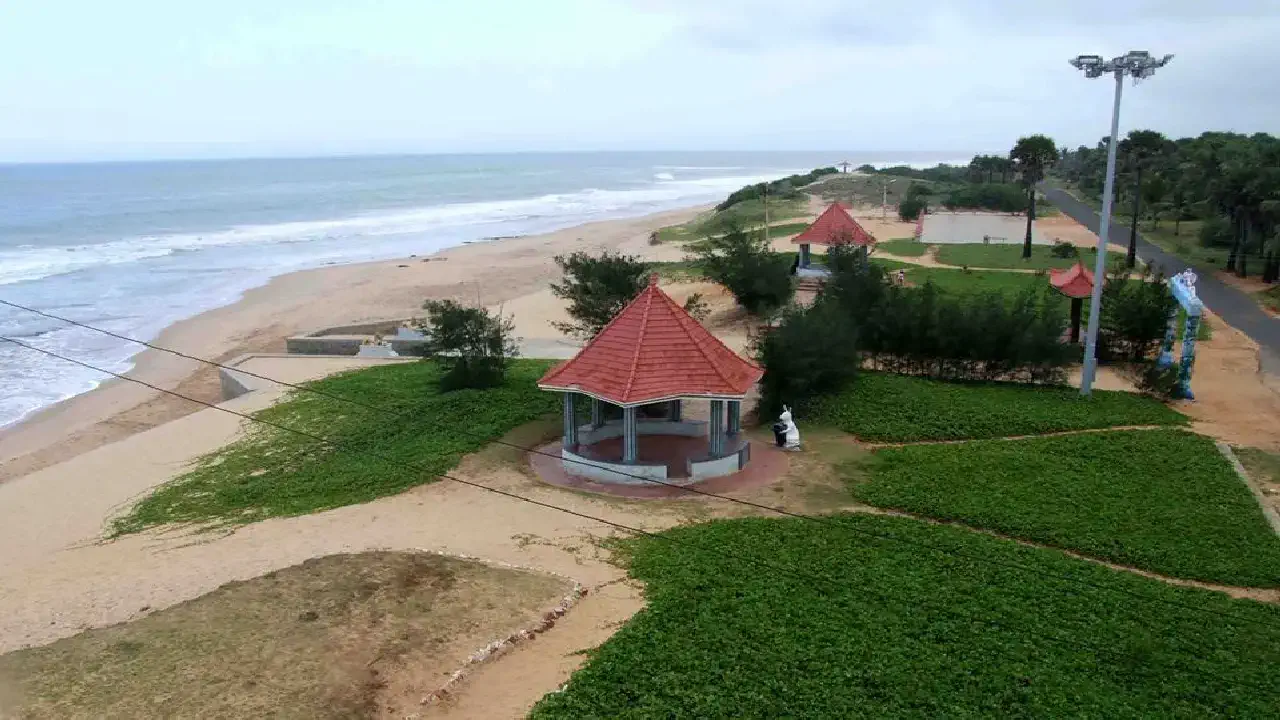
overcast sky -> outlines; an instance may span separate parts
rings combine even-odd
[[[1084,78],[1065,61],[1078,53],[1120,54],[1131,48],[1178,55],[1168,67],[1136,88],[1126,85],[1122,128],[1150,127],[1177,137],[1210,129],[1280,132],[1280,2],[1273,0],[1035,0],[906,0],[217,0],[3,0],[0,4],[0,161],[415,152],[550,150],[1006,150],[1019,135],[1042,131],[1065,145],[1093,144],[1107,129],[1113,84]]]

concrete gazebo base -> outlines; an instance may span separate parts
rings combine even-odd
[[[579,441],[571,450],[562,444],[560,453],[568,473],[607,483],[630,484],[646,484],[645,479],[655,479],[679,484],[693,482],[740,472],[750,460],[751,445],[739,434],[728,436],[721,451],[711,455],[707,444],[708,423],[700,420],[676,420],[653,419],[637,421],[636,434],[645,440],[638,443],[638,456],[634,462],[623,462],[624,443],[623,423],[619,421],[605,423],[602,427],[580,426],[577,436]]]
[[[669,435],[653,435],[645,438],[646,442],[642,443],[639,463],[664,473],[664,477],[648,476],[660,482],[650,482],[630,476],[637,475],[636,466],[616,466],[625,477],[594,475],[590,466],[566,459],[560,440],[543,446],[528,455],[531,468],[541,481],[554,486],[614,496],[643,499],[679,499],[696,498],[700,496],[680,489],[687,486],[708,493],[721,493],[764,486],[784,476],[789,468],[789,453],[759,440],[747,445],[745,438],[740,441],[743,447],[749,447],[750,463],[730,473],[711,477],[692,477],[687,474],[687,463],[706,456],[706,438]],[[617,459],[622,440],[610,438],[594,444],[592,453]],[[599,462],[578,454],[584,451],[580,445],[573,458],[583,457],[582,463],[595,464]]]

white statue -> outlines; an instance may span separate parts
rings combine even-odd
[[[784,438],[784,448],[790,450],[800,450],[800,434],[798,429],[792,418],[791,412],[788,406],[784,405],[784,409],[779,418],[777,433]]]

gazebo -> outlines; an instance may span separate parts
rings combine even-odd
[[[1093,273],[1084,267],[1083,263],[1078,261],[1075,265],[1067,269],[1051,269],[1049,273],[1049,281],[1052,287],[1071,299],[1071,307],[1070,316],[1071,320],[1070,343],[1079,343],[1083,299],[1091,296],[1094,282]]]
[[[820,275],[825,273],[814,271],[806,272],[811,267],[811,245],[816,244],[826,246],[851,244],[862,247],[874,243],[876,239],[858,223],[841,203],[836,202],[828,206],[809,227],[792,239],[792,243],[799,245],[799,260],[798,267],[800,275],[811,274]]]
[[[740,433],[741,402],[764,372],[759,367],[735,354],[658,287],[655,274],[645,289],[571,359],[547,372],[538,383],[540,389],[563,393],[563,433],[561,455],[565,472],[603,482],[637,484],[649,479],[687,483],[739,472],[750,460],[750,447]],[[709,400],[709,419],[703,422],[684,419],[682,400],[693,398]],[[577,416],[578,395],[590,398],[590,421],[582,424]],[[641,435],[650,452],[641,458]]]

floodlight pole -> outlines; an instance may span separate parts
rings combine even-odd
[[[1158,59],[1146,51],[1131,51],[1125,55],[1106,61],[1095,55],[1082,55],[1070,61],[1071,65],[1085,72],[1086,77],[1093,78],[1112,72],[1116,82],[1109,140],[1102,213],[1099,226],[1097,251],[1081,384],[1081,395],[1089,396],[1095,379],[1097,366],[1096,347],[1101,312],[1100,308],[1102,289],[1105,282],[1107,255],[1113,201],[1118,128],[1123,82],[1125,75],[1133,77],[1135,83],[1154,74],[1155,70],[1167,64],[1174,56],[1166,55]]]
[[[1105,278],[1111,217],[1113,202],[1118,127],[1124,76],[1123,68],[1114,70],[1115,80],[1115,91],[1108,146],[1102,213],[1100,219],[1097,252],[1086,339],[1086,346],[1082,374],[1081,395],[1090,396],[1096,372],[1096,347],[1100,316],[1101,295]]]

